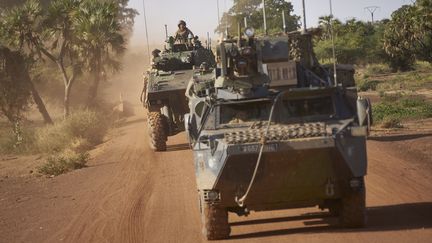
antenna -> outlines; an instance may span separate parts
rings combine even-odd
[[[266,7],[265,0],[262,1],[263,7],[263,13],[264,27],[265,35],[268,35],[267,24],[266,11]]]
[[[210,49],[211,48],[210,41],[210,35],[208,31],[207,34],[207,49]]]
[[[228,22],[228,15],[225,16],[227,16],[225,21],[226,37],[227,39],[229,35]],[[224,11],[226,14],[227,10],[226,0],[224,0]]]
[[[168,28],[166,23],[165,26],[166,39],[168,39]]]
[[[282,15],[283,25],[283,29],[284,33],[287,33],[287,27],[286,23],[285,10],[282,10]]]
[[[369,7],[365,7],[365,11],[366,10],[371,14],[372,24],[374,24],[374,13],[379,9],[381,8],[378,6],[367,6]]]
[[[338,83],[337,78],[337,65],[335,45],[334,35],[333,20],[333,15],[332,0],[329,0],[330,8],[330,23],[329,23],[331,35],[332,48],[333,64],[334,83],[334,84],[336,87]]]
[[[221,22],[220,17],[220,11],[219,0],[217,0],[217,12],[218,22],[218,26]]]
[[[143,0],[143,13],[145,25],[146,39],[147,44],[147,48],[148,54],[147,52],[149,62],[151,62],[150,50],[149,39],[148,30],[146,14],[145,1],[146,0]]]
[[[307,33],[307,29],[306,16],[306,9],[305,0],[302,0],[303,14],[303,33]]]

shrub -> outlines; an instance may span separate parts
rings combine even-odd
[[[386,128],[402,128],[401,120],[399,118],[393,117],[386,117],[381,123],[381,127]]]
[[[358,91],[364,92],[367,91],[375,91],[380,82],[376,80],[370,80],[372,81],[366,80],[362,81],[359,81],[357,85]]]
[[[84,110],[79,112],[74,113],[69,117],[65,120],[64,129],[74,137],[87,139],[90,143],[95,144],[102,142],[105,135],[107,131],[109,126],[108,121],[103,115],[94,111],[88,110]]]
[[[403,120],[415,119],[432,118],[432,103],[425,100],[421,97],[415,96],[404,96],[398,93],[391,95],[386,95],[382,98],[382,102],[373,106],[374,119],[383,126],[388,127],[400,127],[400,122]]]
[[[9,127],[3,127],[5,128],[0,128],[0,134],[1,132],[0,141],[0,154],[23,153],[28,153],[33,151],[34,149],[34,145],[35,137],[34,130],[29,128],[23,128],[22,131],[22,140],[18,145],[15,135]]]
[[[390,65],[382,64],[368,64],[365,71],[365,75],[369,75],[369,76],[373,75],[382,74],[388,74],[392,72],[392,69],[388,66]]]
[[[42,166],[38,168],[38,172],[42,174],[53,176],[57,176],[61,174],[69,172],[73,170],[80,169],[86,167],[86,163],[87,163],[90,156],[87,152],[76,152],[72,150],[66,150],[62,152],[52,155],[48,157],[46,163]]]
[[[36,146],[40,152],[53,152],[51,151],[59,152],[66,148],[74,147],[74,146],[90,148],[91,146],[102,142],[105,135],[109,127],[108,119],[106,119],[99,113],[88,110],[83,110],[72,114],[65,120],[50,126],[47,126],[38,130],[36,136]]]

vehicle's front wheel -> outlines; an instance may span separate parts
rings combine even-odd
[[[166,128],[166,121],[163,119],[166,119],[161,113],[157,112],[149,112],[148,115],[148,127],[150,139],[150,146],[153,150],[158,151],[166,151],[166,143],[167,139]]]
[[[339,212],[340,222],[343,227],[356,228],[364,227],[366,224],[366,190],[364,187],[356,191],[350,193],[343,198],[342,201],[341,207]]]
[[[207,240],[219,240],[228,238],[231,230],[228,221],[228,212],[226,208],[218,207],[220,206],[201,202],[203,233]]]

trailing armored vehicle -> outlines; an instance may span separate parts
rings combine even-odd
[[[213,72],[197,72],[188,86],[186,94],[189,99],[190,113],[184,117],[194,156],[196,178],[204,235],[208,240],[224,239],[230,236],[228,211],[244,217],[252,211],[264,211],[318,206],[339,217],[342,225],[348,227],[361,227],[365,225],[365,188],[364,177],[367,171],[366,138],[371,121],[370,114],[370,103],[357,95],[354,79],[354,70],[351,66],[336,65],[337,83],[334,77],[333,68],[320,65],[313,52],[311,33],[294,32],[280,37],[255,38],[253,29],[246,29],[246,38],[229,39],[221,43],[217,49],[218,68]]]
[[[173,37],[167,38],[167,47],[162,51],[156,49],[152,53],[153,57],[151,69],[144,74],[144,87],[141,96],[141,100],[148,112],[147,120],[148,124],[148,131],[150,139],[150,146],[156,151],[165,151],[168,137],[184,130],[183,116],[188,112],[188,104],[184,94],[188,83],[195,71],[194,67],[203,65],[214,67],[215,65],[214,55],[209,46],[204,47],[198,39],[198,37],[192,37],[185,43],[176,43]]]

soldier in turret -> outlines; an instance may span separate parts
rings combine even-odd
[[[178,29],[175,35],[175,41],[177,42],[184,43],[188,43],[188,39],[192,39],[194,36],[191,30],[186,27],[187,24],[186,23],[184,20],[180,20],[178,25]]]

